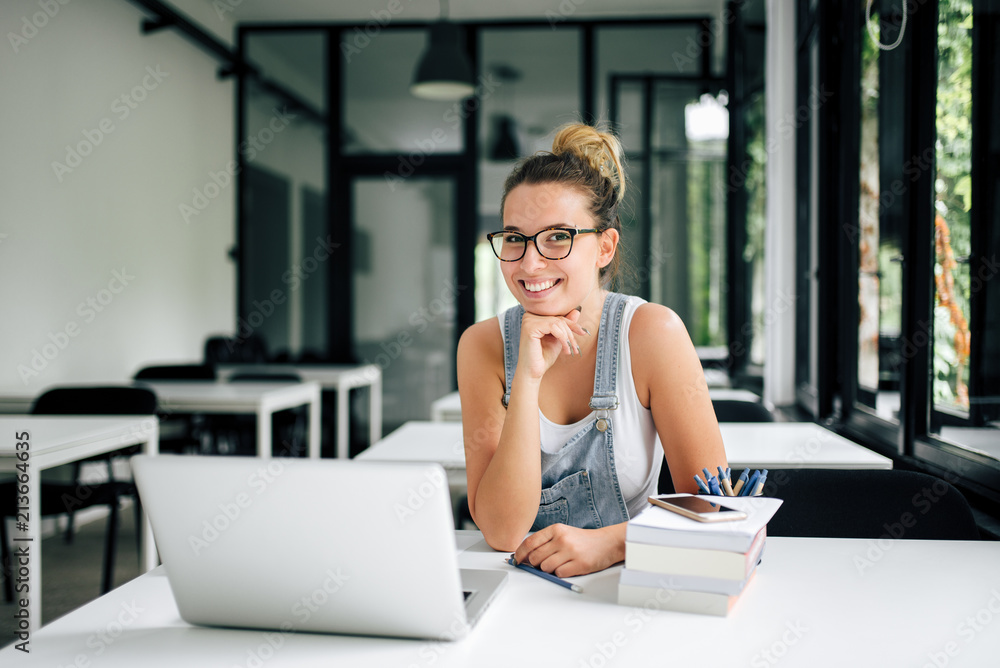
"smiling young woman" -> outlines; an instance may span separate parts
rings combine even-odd
[[[479,322],[462,333],[457,360],[467,467],[469,508],[475,521],[494,550],[515,551],[515,558],[563,577],[601,570],[624,559],[625,522],[647,504],[646,497],[654,493],[665,455],[676,491],[697,491],[693,476],[704,467],[726,466],[726,456],[701,365],[683,323],[669,308],[608,291],[620,268],[621,223],[618,212],[626,187],[621,145],[613,135],[576,123],[559,129],[551,150],[523,159],[507,178],[501,202],[503,229],[488,236],[509,289],[520,304],[495,318]]]

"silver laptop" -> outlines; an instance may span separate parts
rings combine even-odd
[[[137,455],[131,461],[141,501],[151,521],[156,545],[183,620],[200,625],[454,640],[466,634],[507,579],[503,570],[459,570],[446,474],[439,465],[357,461]]]

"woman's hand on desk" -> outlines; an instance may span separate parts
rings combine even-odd
[[[517,562],[529,564],[559,577],[568,577],[600,571],[622,561],[624,557],[624,544],[626,523],[597,529],[582,529],[562,524],[554,524],[536,532],[525,539],[513,554]]]

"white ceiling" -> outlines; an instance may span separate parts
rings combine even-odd
[[[534,20],[547,22],[561,16],[574,20],[613,17],[721,16],[726,0],[454,0],[446,2],[449,18],[458,21],[505,20]],[[424,21],[436,19],[440,16],[439,0],[243,0],[238,3],[234,0],[203,0],[208,6],[225,2],[233,10],[225,12],[226,18],[234,22],[363,22],[381,17],[404,21]]]

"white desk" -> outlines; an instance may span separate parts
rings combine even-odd
[[[292,383],[278,382],[217,383],[201,381],[138,381],[135,386],[147,387],[156,393],[159,406],[166,411],[182,413],[230,414],[252,413],[257,417],[257,453],[259,457],[270,458],[272,449],[271,430],[274,412],[304,405],[309,406],[309,432],[308,457],[318,458],[320,453],[320,385],[313,382]]]
[[[431,403],[431,421],[461,421],[461,405],[459,392],[455,391],[444,396]],[[732,400],[750,402],[760,402],[761,398],[756,394],[748,390],[716,387],[709,388],[710,397],[714,400]]]
[[[180,619],[163,568],[156,569],[46,626],[31,637],[30,656],[8,647],[0,651],[0,664],[32,666],[168,667],[185,666],[263,666],[270,668],[338,665],[355,667],[416,666],[623,666],[704,665],[708,657],[723,666],[762,666],[869,667],[943,665],[953,668],[995,666],[1000,655],[1000,542],[884,541],[769,537],[761,566],[729,616],[723,618],[620,606],[615,601],[619,567],[577,579],[586,591],[579,595],[502,564],[503,556],[487,548],[476,532],[458,532],[459,564],[466,568],[508,569],[508,583],[471,633],[459,642],[401,640],[316,634],[289,634],[191,627]]]
[[[15,548],[28,546],[29,562],[27,569],[29,628],[33,631],[41,625],[41,587],[42,553],[39,473],[43,470],[138,444],[144,444],[144,452],[154,454],[158,452],[159,434],[158,419],[154,416],[121,416],[101,417],[6,415],[0,418],[0,472],[26,473],[28,477],[27,527],[16,525],[13,539]],[[157,564],[151,529],[144,520],[141,561],[146,571]],[[25,461],[18,459],[17,452],[26,450],[17,448],[18,436],[26,432],[29,456],[26,469],[16,468]]]
[[[719,423],[731,468],[774,469],[804,468],[827,469],[892,469],[892,460],[876,453],[819,425],[812,423]]]
[[[357,365],[331,365],[265,364],[263,365],[220,365],[217,370],[221,378],[227,378],[237,372],[266,373],[296,373],[305,381],[317,382],[325,390],[335,391],[336,395],[337,428],[334,445],[337,458],[347,458],[349,454],[349,390],[368,386],[370,392],[369,409],[370,428],[369,445],[373,444],[381,438],[382,418],[382,382],[381,369],[375,364]]]
[[[892,461],[818,425],[811,423],[721,423],[720,428],[731,468],[776,469],[804,468],[867,469],[892,469]],[[359,458],[398,461],[437,462],[447,469],[450,481],[464,479],[465,461],[461,423],[414,421],[405,424],[359,456]]]

